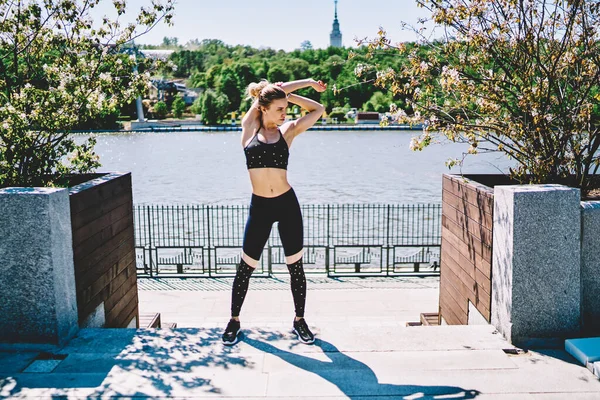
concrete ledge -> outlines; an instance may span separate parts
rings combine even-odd
[[[4,212],[0,222],[0,287],[5,288],[0,293],[0,342],[57,345],[65,344],[78,331],[75,279],[74,275],[70,207],[68,190],[57,188],[6,188],[0,190],[0,209]]]

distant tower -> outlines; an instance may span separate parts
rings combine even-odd
[[[337,4],[338,0],[334,0],[335,4],[335,14],[332,31],[330,35],[330,46],[335,47],[342,47],[342,35],[339,28],[339,23],[337,15]]]

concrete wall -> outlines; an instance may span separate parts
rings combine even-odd
[[[581,267],[582,303],[582,321],[584,334],[598,336],[600,335],[600,235],[599,231],[600,227],[600,201],[581,202],[582,230]]]

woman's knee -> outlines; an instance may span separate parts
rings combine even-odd
[[[258,266],[259,260],[256,260],[247,255],[245,252],[242,252],[242,260],[249,266],[254,269]]]
[[[297,253],[290,256],[286,256],[286,264],[291,264],[295,263],[303,257],[304,248]]]

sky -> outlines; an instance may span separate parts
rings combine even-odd
[[[334,15],[334,0],[306,0],[298,1],[276,0],[177,0],[173,27],[161,24],[135,42],[146,44],[160,44],[165,36],[178,38],[181,45],[192,39],[219,39],[230,45],[249,45],[256,48],[267,47],[289,51],[299,48],[301,43],[306,40],[310,41],[314,48],[324,48],[328,46]],[[394,42],[416,40],[414,33],[402,29],[402,21],[416,26],[419,18],[428,16],[427,11],[416,6],[415,0],[338,0],[338,15],[343,45],[347,47],[356,47],[355,38],[375,38],[381,25],[388,33],[388,37]],[[133,17],[134,11],[149,4],[151,0],[127,0],[128,14]],[[104,0],[94,14],[95,19],[104,15],[111,15],[112,1]]]

